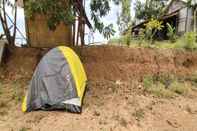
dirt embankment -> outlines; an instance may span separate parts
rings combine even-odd
[[[90,80],[106,79],[109,80],[127,80],[134,79],[141,80],[144,75],[151,75],[161,73],[167,73],[174,74],[180,76],[190,75],[196,71],[197,67],[197,52],[190,52],[178,50],[163,50],[157,49],[131,48],[123,47],[108,46],[104,47],[89,47],[82,50],[81,56]]]
[[[133,48],[110,46],[93,46],[89,47],[85,47],[82,49],[77,51],[80,56],[83,63],[88,76],[88,80],[110,80],[114,81],[119,80],[127,80],[134,79],[141,80],[144,75],[151,75],[160,73],[173,74],[180,76],[185,76],[193,74],[197,69],[197,52],[192,52],[179,50],[155,49]],[[18,72],[32,73],[40,59],[47,50],[42,51],[37,49],[25,48],[17,48],[6,65],[6,69],[11,75]]]
[[[0,130],[3,131],[55,131],[107,131],[169,131],[196,131],[197,127],[196,123],[197,121],[197,90],[191,91],[195,94],[188,96],[184,96],[178,95],[177,97],[170,99],[159,98],[144,92],[141,83],[136,81],[142,79],[143,76],[147,74],[167,73],[176,74],[180,76],[192,75],[197,69],[197,52],[191,52],[171,50],[141,49],[128,48],[124,47],[104,46],[90,46],[77,51],[81,58],[87,73],[89,81],[86,94],[84,99],[83,110],[82,114],[78,115],[65,112],[54,111],[52,112],[37,111],[24,114],[21,110],[21,103],[29,81],[36,66],[40,59],[46,51],[42,51],[37,49],[23,48],[16,48],[9,60],[4,66],[4,68],[0,68],[0,73],[4,72],[5,76],[0,74]]]

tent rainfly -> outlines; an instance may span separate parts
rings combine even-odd
[[[22,104],[22,112],[29,112],[35,110],[66,110],[75,113],[81,113],[82,102],[85,90],[86,83],[87,79],[83,66],[79,58],[72,49],[64,46],[60,46],[49,51],[42,59],[38,65],[35,71],[28,90]]]

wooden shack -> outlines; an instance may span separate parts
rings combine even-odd
[[[158,36],[156,36],[157,38],[162,39],[168,39],[167,34],[167,28],[166,24],[169,23],[176,29],[176,34],[178,35],[182,35],[186,32],[189,32],[197,30],[197,24],[196,20],[195,20],[197,16],[193,15],[195,14],[195,11],[193,7],[187,6],[187,0],[171,0],[170,2],[163,13],[163,15],[158,18],[158,20],[163,21],[164,28],[162,31],[158,32]],[[150,21],[148,20],[146,20],[132,27],[132,33],[134,36],[138,36],[139,35],[139,31],[141,28],[145,28],[144,24]],[[193,0],[192,3],[192,5],[196,5],[197,4],[197,0]]]

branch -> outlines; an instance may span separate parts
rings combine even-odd
[[[15,0],[15,8],[14,21],[14,29],[12,39],[14,45],[15,43],[16,34],[17,24],[17,9],[16,2],[18,1]]]
[[[7,39],[9,44],[11,44],[12,41],[11,40],[10,30],[9,29],[6,17],[5,3],[5,0],[3,0],[3,4],[2,2],[3,6],[3,15],[2,19],[4,24],[4,31],[6,34]]]

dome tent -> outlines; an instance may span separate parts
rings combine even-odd
[[[69,47],[60,46],[49,51],[42,59],[38,65],[33,75],[29,88],[25,97],[22,104],[22,112],[28,112],[40,109],[45,110],[64,109],[76,113],[80,113],[81,111],[82,102],[85,90],[86,83],[87,79],[83,66],[79,58],[72,49],[68,48]]]

